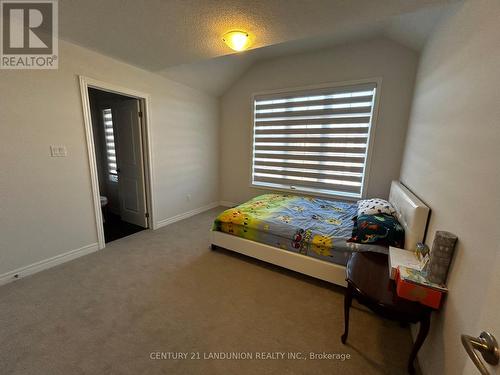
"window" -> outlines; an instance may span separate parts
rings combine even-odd
[[[274,94],[255,95],[254,100],[254,120],[252,182],[252,186],[276,189],[292,190],[316,194],[360,198],[363,193],[373,111],[376,94],[376,83],[360,85],[304,90]]]
[[[113,126],[112,113],[111,109],[104,109],[102,112],[103,116],[104,130],[105,134],[106,154],[106,161],[108,174],[110,181],[114,182],[118,182],[117,164],[115,142]]]

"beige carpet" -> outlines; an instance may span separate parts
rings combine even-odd
[[[222,209],[215,209],[155,231],[144,231],[108,244],[106,249],[7,285],[0,288],[0,374],[100,374],[369,374],[404,374],[411,345],[410,332],[396,323],[382,320],[368,312],[358,308],[351,310],[351,329],[347,347],[341,344],[340,337],[343,331],[343,292],[340,288],[226,251],[210,251],[208,235],[212,219]],[[166,359],[150,360],[150,352],[199,352],[201,358],[215,352],[251,352],[253,360]],[[346,353],[352,357],[348,360],[309,360],[255,359],[256,352],[300,352],[306,357],[311,352]]]

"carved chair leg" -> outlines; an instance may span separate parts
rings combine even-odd
[[[414,362],[418,352],[425,340],[429,331],[430,325],[430,312],[424,316],[420,322],[420,325],[418,335],[413,347],[409,358],[408,367],[408,374],[415,374]]]
[[[345,328],[344,333],[341,337],[341,341],[344,345],[345,344],[348,336],[349,322],[349,314],[352,301],[352,287],[349,283],[345,292],[344,303],[344,314]]]

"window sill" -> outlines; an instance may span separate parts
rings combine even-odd
[[[329,199],[341,200],[353,202],[363,199],[362,196],[346,193],[347,194],[339,193],[330,193],[326,192],[309,190],[307,188],[299,189],[301,188],[292,189],[285,185],[263,185],[256,183],[251,183],[249,188],[282,192],[299,195],[314,196]]]

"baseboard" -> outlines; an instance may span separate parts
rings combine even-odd
[[[87,245],[47,259],[17,269],[0,275],[0,286],[25,277],[55,266],[69,261],[90,253],[97,251],[99,248],[97,243],[92,243],[94,244]]]
[[[220,206],[227,207],[233,207],[237,206],[237,204],[233,202],[227,201],[220,201],[219,204]]]
[[[219,206],[220,202],[216,201],[209,204],[184,213],[179,214],[169,218],[162,220],[156,222],[155,229],[159,229],[160,228],[176,222],[190,217],[211,209]]]

